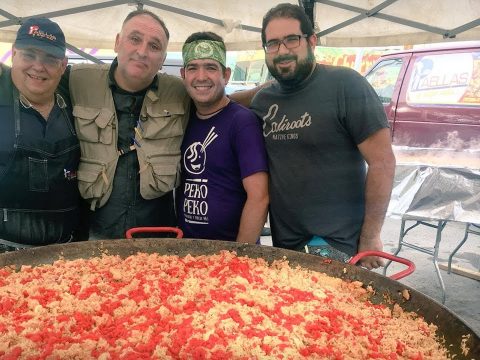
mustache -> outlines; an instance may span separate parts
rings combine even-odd
[[[280,55],[274,58],[273,61],[274,64],[278,64],[279,62],[286,61],[294,60],[295,61],[297,60],[297,56],[292,54],[287,54],[285,55]]]

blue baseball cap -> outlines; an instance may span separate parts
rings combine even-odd
[[[66,50],[65,37],[63,32],[58,24],[46,18],[30,18],[21,25],[18,31],[14,46],[19,49],[34,48],[44,51],[58,58],[64,58]]]

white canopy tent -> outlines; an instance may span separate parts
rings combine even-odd
[[[169,51],[178,51],[189,34],[196,31],[214,31],[223,37],[229,50],[252,50],[261,48],[260,33],[262,18],[266,11],[277,4],[286,1],[260,0],[112,0],[107,1],[83,0],[54,1],[50,0],[2,0],[0,7],[0,42],[13,42],[18,27],[26,19],[33,16],[46,16],[59,23],[64,31],[71,49],[80,48],[96,48],[109,49],[113,48],[114,40],[124,18],[129,12],[142,7],[157,14],[166,22],[171,34]],[[290,2],[302,5],[314,21],[316,31],[319,36],[319,45],[330,46],[377,46],[400,45],[453,41],[480,40],[480,0],[303,0]]]

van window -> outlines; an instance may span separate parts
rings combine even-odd
[[[245,62],[237,62],[235,66],[234,71],[232,77],[232,81],[246,81],[247,69],[247,65],[249,65]]]
[[[423,56],[416,58],[408,86],[406,99],[408,104],[412,106],[417,105],[444,105],[467,106],[476,106],[480,105],[480,52],[463,52],[465,53],[445,54],[438,54]]]
[[[252,83],[263,83],[266,79],[268,74],[268,70],[266,66],[265,61],[263,60],[243,61],[237,61],[233,74],[231,81],[240,81]]]
[[[397,80],[403,63],[403,59],[388,59],[378,63],[366,76],[366,78],[372,86],[376,92],[383,104],[387,104],[391,102],[392,97]]]

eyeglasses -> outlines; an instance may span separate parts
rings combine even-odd
[[[31,64],[38,61],[45,66],[51,68],[58,68],[63,60],[48,54],[43,55],[30,50],[17,50],[21,58],[24,63]]]
[[[270,40],[264,44],[264,48],[267,54],[268,53],[273,53],[278,52],[281,44],[282,44],[288,49],[292,49],[298,47],[300,44],[300,39],[303,38],[308,38],[309,35],[305,34],[301,34],[303,35],[289,35],[280,40],[281,39],[274,39]]]

